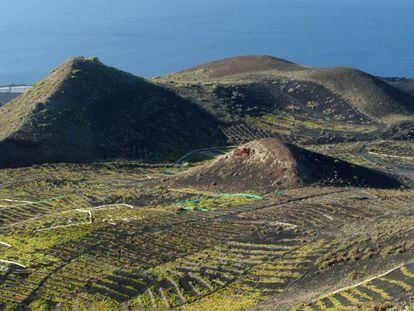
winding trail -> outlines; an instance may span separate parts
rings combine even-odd
[[[414,165],[408,164],[397,163],[389,161],[384,160],[378,157],[379,156],[395,159],[408,159],[406,158],[414,159],[410,157],[403,157],[391,155],[372,152],[366,152],[366,146],[364,145],[356,154],[369,162],[381,164],[395,174],[409,179],[410,186],[414,186]]]
[[[235,148],[239,146],[233,146],[233,145],[231,146],[220,147],[204,148],[198,149],[190,151],[174,162],[174,164],[182,164],[182,162],[189,157],[194,154],[199,152],[212,151],[220,151],[224,149]]]
[[[62,228],[72,227],[82,225],[87,225],[92,224],[93,220],[92,212],[89,210],[80,209],[76,209],[76,211],[80,212],[84,212],[88,214],[88,220],[85,222],[80,222],[72,224],[64,225],[60,225],[46,228],[35,230],[35,232],[39,232],[57,229]]]

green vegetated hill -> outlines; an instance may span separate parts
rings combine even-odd
[[[146,80],[104,65],[96,59],[75,58],[69,60],[50,74],[47,78],[33,86],[33,88],[0,109],[0,164],[5,165],[22,165],[45,162],[78,161],[87,161],[119,157],[134,158],[152,161],[163,161],[176,157],[193,148],[218,144],[223,144],[224,137],[218,130],[218,125],[214,118],[197,106],[162,87]]]
[[[227,59],[199,66],[155,80],[174,89],[183,96],[197,102],[220,119],[249,125],[247,131],[252,127],[261,129],[268,133],[278,135],[295,142],[327,142],[372,139],[380,136],[385,127],[401,120],[411,119],[414,111],[414,97],[382,80],[353,68],[314,68],[302,66],[270,56],[246,56]]]
[[[104,65],[96,59],[74,58],[69,60],[32,88],[0,109],[0,166],[28,165],[36,163],[92,161],[115,158],[130,158],[153,162],[167,162],[196,148],[237,144],[264,137],[280,137],[287,141],[299,144],[370,140],[380,137],[385,137],[410,139],[406,133],[411,126],[414,109],[414,97],[382,80],[352,68],[337,68],[323,69],[307,67],[269,56],[246,56],[222,60],[151,80],[146,80]]]

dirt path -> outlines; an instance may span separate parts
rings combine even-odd
[[[387,168],[392,172],[397,175],[410,179],[410,186],[414,186],[414,165],[398,163],[391,161],[387,161],[380,158],[375,155],[387,157],[391,159],[402,159],[406,157],[400,157],[384,154],[379,154],[371,152],[366,152],[366,146],[363,146],[356,154],[361,157],[370,162],[381,164]]]
[[[235,148],[238,146],[227,146],[225,147],[221,147],[205,148],[193,150],[187,153],[173,163],[176,164],[182,164],[184,161],[186,159],[192,155],[198,153],[198,152],[211,151],[219,151],[230,148]]]

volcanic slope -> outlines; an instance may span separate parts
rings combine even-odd
[[[408,79],[410,78],[400,78],[397,77],[393,78],[381,78],[390,84],[404,91],[405,92],[410,94],[414,96],[414,78]]]
[[[275,138],[269,138],[250,142],[241,146],[235,150],[203,165],[194,168],[182,174],[175,179],[176,185],[198,187],[202,189],[230,192],[247,191],[266,192],[310,185],[329,186],[349,186],[383,188],[397,188],[402,184],[392,177],[377,171],[360,166],[353,165],[349,163],[300,148],[294,145],[284,143],[280,140]]]
[[[184,97],[190,98],[222,120],[231,121],[237,124],[247,124],[251,127],[289,138],[297,142],[303,137],[314,142],[322,140],[329,141],[329,136],[338,136],[340,141],[351,140],[372,139],[378,137],[385,126],[403,119],[412,119],[414,110],[414,97],[382,80],[359,70],[347,67],[331,68],[317,68],[302,66],[270,56],[242,56],[209,63],[163,77],[157,77],[154,81],[172,88]]]
[[[163,161],[176,158],[181,154],[198,147],[223,144],[224,137],[218,129],[218,124],[212,117],[197,106],[185,100],[168,90],[149,81],[104,65],[96,58],[72,58],[56,69],[44,80],[36,84],[28,91],[0,109],[0,166],[25,165],[48,162],[74,162],[96,160],[119,157],[140,159],[154,161]]]

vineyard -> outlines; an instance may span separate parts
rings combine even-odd
[[[325,310],[330,308],[341,309],[368,306],[374,301],[389,301],[393,297],[412,292],[414,288],[414,263],[400,265],[388,272],[361,282],[356,285],[345,288],[320,298],[314,302],[303,307],[297,308],[295,310]]]
[[[231,125],[223,128],[222,130],[228,141],[232,144],[238,144],[248,142],[257,139],[270,137],[274,137],[275,135],[268,131],[252,126],[247,123],[239,123],[237,124]]]
[[[94,165],[65,165],[61,164],[1,171],[0,203],[2,216],[0,226],[0,309],[9,310],[29,307],[33,310],[91,308],[136,310],[180,308],[190,310],[208,310],[243,309],[278,297],[308,277],[337,266],[350,252],[347,239],[336,237],[330,233],[353,224],[363,223],[387,213],[394,216],[371,226],[384,225],[388,230],[372,249],[371,256],[357,261],[368,261],[379,256],[387,257],[384,247],[398,238],[400,243],[412,241],[412,215],[410,209],[414,203],[414,192],[331,188],[308,188],[268,194],[263,197],[254,195],[229,196],[189,189],[170,189],[162,183],[168,176],[165,168],[143,168],[120,164]],[[408,263],[387,274],[319,298],[310,304],[297,308],[316,310],[366,301],[385,301],[411,290],[413,266]],[[404,243],[401,250],[388,250],[392,257],[407,256],[411,249]],[[403,210],[407,226],[396,226]],[[354,245],[363,244],[364,232],[359,232],[360,239],[353,239]],[[340,257],[338,247],[343,244],[345,252]]]
[[[202,191],[190,188],[171,188],[167,182],[171,175],[186,169],[179,167],[144,167],[127,161],[95,164],[59,164],[0,170],[0,310],[95,310],[163,310],[167,309],[200,310],[240,310],[252,307],[270,311],[275,304],[286,310],[317,310],[359,308],[389,302],[403,302],[411,297],[414,285],[413,247],[414,213],[414,191],[325,187],[311,187],[281,191],[260,195],[252,193],[231,194]],[[310,289],[308,294],[297,294],[299,290]]]

